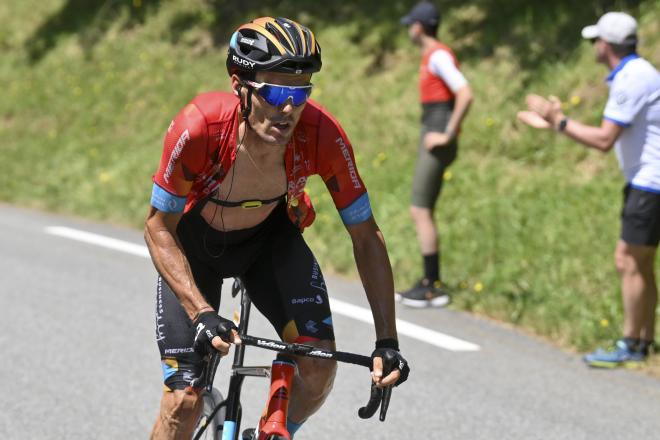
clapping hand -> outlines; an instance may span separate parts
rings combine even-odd
[[[551,129],[557,126],[558,122],[564,117],[561,107],[561,101],[555,96],[551,96],[547,99],[539,95],[531,94],[526,96],[528,110],[518,112],[517,117],[520,121],[534,128],[541,129]]]

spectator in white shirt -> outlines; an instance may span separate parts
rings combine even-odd
[[[596,25],[588,26],[582,30],[582,36],[594,43],[597,61],[611,69],[607,79],[610,90],[602,121],[600,126],[590,126],[569,118],[561,111],[561,102],[555,97],[545,98],[531,94],[527,98],[528,111],[518,112],[518,118],[532,127],[543,129],[552,129],[581,143],[587,147],[606,152],[614,147],[625,179],[621,234],[615,250],[615,261],[621,280],[624,314],[623,336],[612,351],[598,350],[585,356],[584,360],[589,366],[609,368],[635,365],[644,361],[654,346],[657,293],[654,269],[654,261],[660,237],[660,74],[655,67],[637,54],[637,24],[634,18],[622,12],[611,12],[602,16]]]

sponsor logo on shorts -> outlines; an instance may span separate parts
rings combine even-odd
[[[293,298],[291,301],[291,304],[296,305],[309,304],[307,303],[323,304],[323,300],[322,296],[319,294],[314,297]]]
[[[305,327],[308,331],[312,333],[316,333],[318,332],[318,328],[316,327],[317,323],[315,321],[311,320],[310,320],[306,322]]]
[[[162,285],[162,278],[158,277],[157,292],[156,315],[156,341],[158,342],[164,340],[165,336],[163,330],[164,325],[162,321],[163,321],[163,312]]]
[[[327,293],[326,285],[322,276],[320,270],[317,260],[314,260],[312,270],[310,286],[311,286],[324,292]]]
[[[165,354],[176,354],[189,353],[193,353],[194,349],[192,347],[188,347],[186,348],[179,348],[165,349]]]

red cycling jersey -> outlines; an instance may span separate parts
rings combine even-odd
[[[210,92],[199,95],[183,108],[171,123],[164,140],[164,149],[159,168],[153,178],[152,206],[164,212],[187,212],[198,202],[216,190],[233,164],[236,156],[236,139],[239,123],[239,100],[235,95],[223,92]],[[318,103],[309,99],[285,151],[285,163],[287,178],[288,213],[291,220],[302,229],[313,222],[315,215],[311,202],[304,190],[307,179],[310,175],[317,174],[323,179],[345,224],[357,224],[372,216],[367,191],[358,173],[351,145],[339,123]]]

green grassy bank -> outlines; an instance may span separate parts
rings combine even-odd
[[[159,161],[163,135],[173,115],[199,91],[227,88],[224,43],[236,25],[256,15],[277,14],[300,20],[315,30],[323,48],[324,70],[315,77],[315,97],[341,121],[355,147],[359,169],[368,186],[377,221],[385,233],[398,285],[405,286],[420,276],[420,258],[407,208],[419,126],[416,78],[419,56],[397,21],[414,1],[327,2],[226,0],[156,1],[12,0],[0,4],[0,85],[0,164],[0,200],[140,227],[149,204],[151,177]],[[462,132],[459,158],[450,170],[437,214],[443,242],[443,273],[455,292],[454,306],[509,321],[578,349],[585,349],[617,337],[621,322],[619,287],[612,256],[619,229],[622,179],[614,156],[589,151],[552,134],[534,132],[515,123],[526,92],[554,93],[564,99],[568,115],[592,123],[599,122],[607,92],[605,67],[595,64],[590,44],[580,41],[580,28],[595,21],[600,13],[616,8],[627,10],[641,19],[641,54],[660,66],[660,2],[564,1],[441,1],[445,14],[441,38],[455,48],[477,99]],[[318,210],[317,222],[305,234],[325,270],[355,275],[349,239],[328,239],[345,233],[328,194],[319,179],[311,181],[309,190]]]

